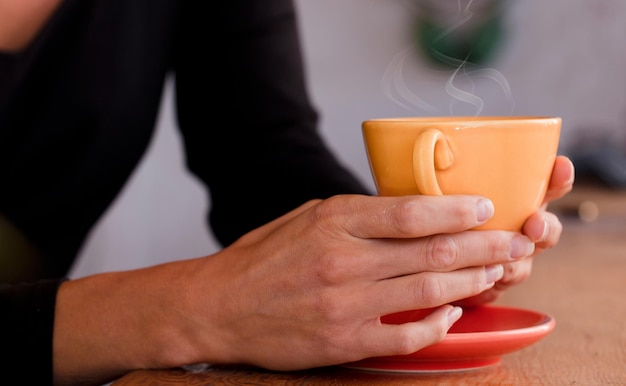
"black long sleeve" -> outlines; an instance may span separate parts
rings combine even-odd
[[[317,114],[308,97],[297,31],[296,14],[291,0],[236,0],[215,2],[183,0],[65,0],[28,49],[16,54],[0,52],[0,212],[28,238],[42,255],[42,279],[64,277],[94,224],[113,202],[142,157],[152,137],[166,77],[175,76],[178,121],[184,141],[188,168],[205,184],[212,203],[207,219],[216,236],[224,246],[248,231],[310,200],[345,193],[367,193],[365,188],[338,162],[317,132]],[[59,280],[23,285],[2,285],[0,309],[12,315],[2,325],[3,349],[7,354],[28,348],[12,362],[3,362],[0,369],[7,369],[30,356],[31,361],[21,368],[37,364],[39,373],[32,372],[34,384],[45,384],[52,379],[52,334],[55,298]]]
[[[35,283],[9,284],[0,284],[0,309],[2,313],[0,320],[0,332],[3,342],[0,348],[2,358],[3,380],[12,385],[26,384],[33,385],[47,385],[52,384],[52,350],[54,319],[54,313],[57,289],[62,280],[46,280]]]
[[[313,198],[324,198],[341,193],[366,193],[365,189],[333,156],[318,133],[318,116],[308,97],[294,7],[290,1],[233,0],[226,2],[196,4],[185,9],[175,59],[178,115],[186,149],[189,168],[210,188],[212,206],[209,220],[217,237],[223,244],[228,244],[244,233],[275,218]],[[219,15],[220,23],[205,23],[206,17],[213,11]]]
[[[0,212],[21,230],[46,257],[44,263],[48,278],[65,275],[91,228],[116,197],[144,153],[152,137],[164,81],[169,74],[175,75],[177,108],[189,169],[205,184],[211,197],[210,225],[217,238],[226,245],[245,232],[276,217],[310,199],[342,193],[367,193],[364,187],[338,162],[317,132],[317,114],[308,97],[293,4],[287,0],[239,0],[216,2],[168,0],[66,0],[33,44],[21,54],[0,56],[0,128],[0,174],[3,184],[0,194]]]

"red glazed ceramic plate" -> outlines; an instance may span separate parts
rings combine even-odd
[[[408,355],[369,358],[343,366],[355,369],[391,372],[429,372],[458,371],[476,369],[499,364],[502,355],[519,350],[532,344],[544,337],[554,329],[555,321],[551,316],[534,311],[515,308],[490,305],[464,309],[462,318],[454,324],[444,339],[438,343]],[[398,324],[423,319],[431,310],[415,310],[385,316],[381,319],[383,323]]]

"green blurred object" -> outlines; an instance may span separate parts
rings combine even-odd
[[[495,53],[504,36],[504,28],[502,18],[504,0],[465,1],[431,0],[415,0],[418,6],[418,12],[415,27],[416,41],[419,48],[435,64],[454,67],[467,63],[480,65],[486,63]]]

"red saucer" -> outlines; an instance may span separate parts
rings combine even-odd
[[[553,330],[556,322],[551,316],[534,311],[516,308],[490,305],[464,309],[462,318],[455,323],[441,342],[422,349],[412,354],[406,355],[369,358],[342,366],[355,369],[394,372],[427,372],[458,371],[476,369],[499,364],[502,355],[516,351],[535,343]],[[388,315],[381,318],[382,323],[397,324],[423,319],[432,310],[417,310]]]

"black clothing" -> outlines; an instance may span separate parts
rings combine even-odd
[[[246,232],[273,219],[312,198],[322,198],[341,193],[366,193],[366,189],[336,161],[317,132],[317,116],[307,96],[301,59],[294,6],[289,0],[233,0],[221,2],[178,0],[65,0],[30,46],[18,54],[0,53],[0,212],[27,236],[44,256],[41,278],[61,278],[65,276],[90,229],[112,202],[143,155],[153,133],[164,81],[171,74],[175,78],[177,117],[185,146],[187,167],[206,185],[212,205],[208,220],[217,239],[226,246]],[[5,285],[0,288],[0,308],[9,310],[10,318],[2,318],[4,361],[2,367],[36,376],[32,369],[51,369],[51,344],[54,296],[59,281],[25,286]],[[30,333],[32,344],[24,356],[15,356],[15,349],[24,346]],[[49,383],[51,372],[33,381],[37,384]]]
[[[3,374],[2,379],[9,385],[47,385],[52,384],[52,341],[54,321],[54,311],[57,290],[62,280],[42,280],[35,283],[7,284],[0,284],[0,304],[2,308],[2,320],[0,324],[3,328],[1,332],[3,342],[1,346],[3,362],[1,367]]]

